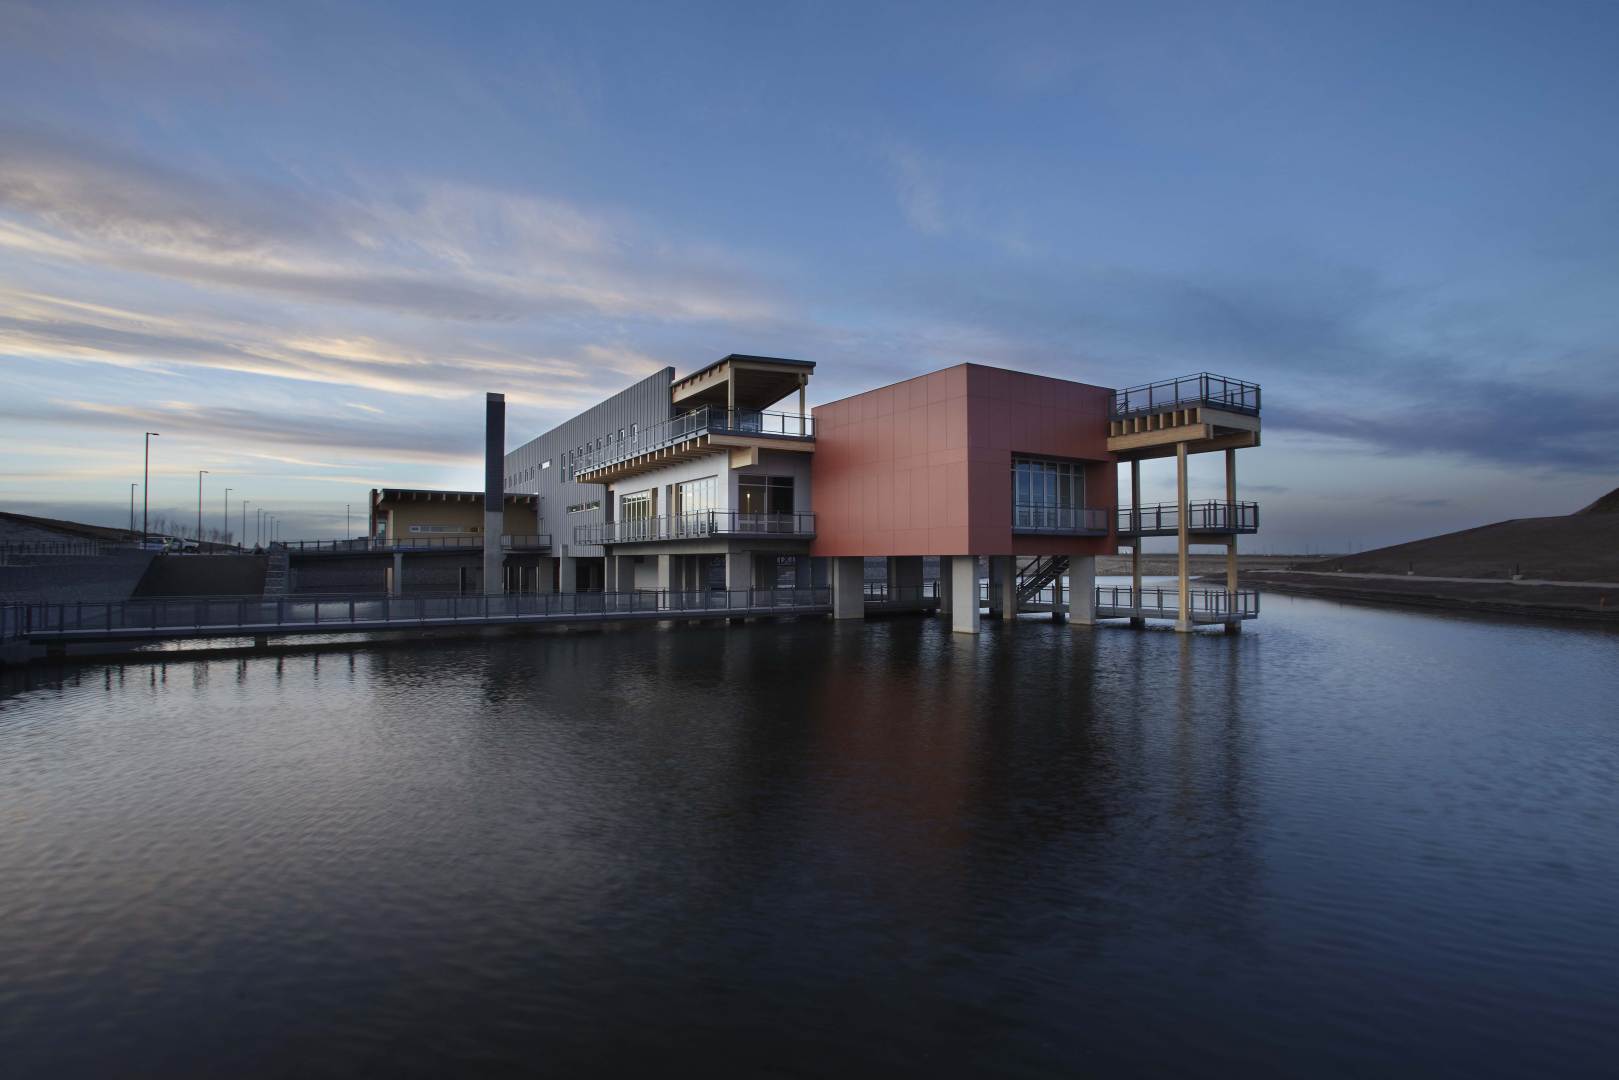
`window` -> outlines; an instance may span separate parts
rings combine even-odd
[[[409,534],[419,534],[461,533],[475,530],[460,525],[450,524],[413,524],[408,527]]]
[[[595,500],[577,504],[573,504],[566,507],[566,512],[570,514],[579,513],[599,509],[602,504],[600,500]]]
[[[632,444],[638,444],[639,440],[638,427],[638,423],[632,423],[631,428]]]
[[[739,511],[745,515],[791,515],[794,510],[794,478],[790,476],[784,477],[772,477],[745,475],[739,478]]]
[[[541,463],[541,471],[550,469],[552,466],[552,460],[548,459]]]
[[[619,520],[615,527],[619,541],[653,539],[655,522],[655,505],[653,495],[650,489],[622,495],[619,506]]]
[[[1013,480],[1013,528],[1059,531],[1079,531],[1089,528],[1084,511],[1084,467],[1083,463],[1054,459],[1014,456],[1012,464]]]

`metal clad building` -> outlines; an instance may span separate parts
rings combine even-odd
[[[573,482],[572,478],[587,450],[593,453],[621,440],[632,447],[645,441],[653,428],[672,417],[671,390],[675,369],[668,366],[505,455],[506,492],[538,494],[541,531],[553,535],[552,555],[568,558],[605,556],[602,546],[574,544],[575,526],[600,524],[606,520],[606,486]]]

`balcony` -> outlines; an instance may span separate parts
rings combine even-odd
[[[647,428],[634,441],[617,441],[583,457],[574,478],[581,483],[608,483],[648,467],[659,467],[722,448],[779,442],[783,447],[814,446],[813,417],[806,414],[765,412],[756,410],[703,406]]]
[[[1219,375],[1200,373],[1113,392],[1109,418],[1117,420],[1160,412],[1202,406],[1255,417],[1260,414],[1261,395],[1259,385]]]
[[[1144,588],[1137,594],[1131,587],[1097,586],[1094,593],[1094,616],[1099,619],[1125,618],[1179,620],[1180,596],[1175,588]],[[1216,588],[1193,588],[1188,590],[1187,603],[1189,621],[1195,624],[1229,623],[1258,618],[1260,609],[1260,593],[1251,589],[1239,589],[1234,592]]]
[[[815,536],[815,516],[812,512],[776,514],[729,511],[701,511],[685,514],[582,525],[575,528],[574,543],[578,545],[611,545],[724,538],[808,539]]]
[[[1067,507],[1044,504],[1013,504],[1012,529],[1014,534],[1092,536],[1105,536],[1108,532],[1108,511],[1104,508]]]
[[[1226,536],[1257,533],[1259,526],[1259,508],[1256,502],[1227,502],[1210,500],[1188,504],[1187,529],[1190,536]],[[1175,503],[1162,503],[1138,508],[1122,507],[1117,510],[1117,531],[1120,538],[1179,536],[1180,508]]]

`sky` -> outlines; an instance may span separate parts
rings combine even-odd
[[[896,4],[0,3],[0,509],[123,525],[152,430],[151,512],[194,521],[201,468],[206,528],[221,523],[225,496],[278,514],[283,538],[327,538],[358,527],[372,486],[479,487],[482,394],[504,391],[512,447],[664,364],[686,373],[733,351],[815,360],[812,405],[967,360],[1117,387],[1207,370],[1262,384],[1264,446],[1239,454],[1240,491],[1263,505],[1256,551],[1346,551],[1513,517],[1571,512],[1619,483],[1619,3]],[[1219,454],[1193,460],[1193,496],[1222,494]],[[1173,464],[1145,466],[1145,497],[1173,499]]]

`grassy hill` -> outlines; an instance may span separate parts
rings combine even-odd
[[[1346,572],[1405,574],[1508,579],[1517,567],[1524,577],[1566,581],[1619,581],[1619,488],[1572,515],[1511,520],[1323,561],[1306,569],[1342,568]]]

